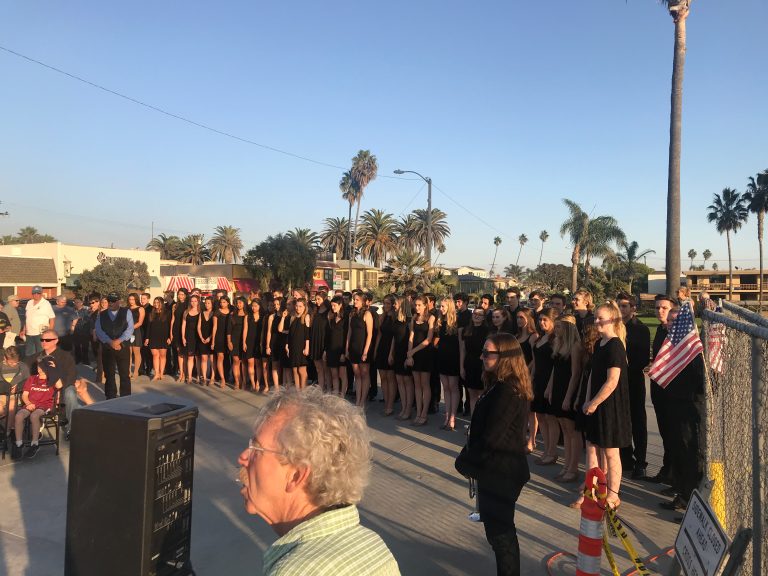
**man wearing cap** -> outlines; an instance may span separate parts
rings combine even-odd
[[[28,302],[26,306],[26,324],[21,336],[26,338],[25,357],[31,357],[40,353],[42,349],[40,338],[43,331],[47,329],[53,329],[55,321],[55,314],[50,303],[43,296],[43,291],[40,285],[32,287],[32,298]]]
[[[101,343],[102,362],[105,378],[105,395],[108,400],[117,397],[117,388],[115,378],[115,369],[116,365],[120,379],[120,396],[126,396],[131,394],[130,366],[130,347],[134,329],[133,317],[128,308],[120,306],[118,293],[112,292],[107,297],[108,309],[98,313],[95,329],[96,336]]]
[[[20,318],[18,313],[19,299],[16,294],[13,294],[7,298],[6,305],[3,309],[3,311],[7,316],[10,323],[12,332],[19,334],[22,329]]]

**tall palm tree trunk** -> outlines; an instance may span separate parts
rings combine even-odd
[[[498,249],[498,245],[496,245],[495,249],[494,256],[491,268],[491,272],[493,275],[495,268],[495,263],[497,255]]]
[[[360,210],[360,202],[362,195],[362,191],[359,197],[358,197],[355,222],[354,231],[353,243],[351,249],[351,254],[353,257],[355,252],[354,250],[356,245],[358,233],[359,212]]]
[[[519,251],[518,253],[518,257],[517,257],[515,265],[517,266],[519,262],[519,260],[521,253],[523,245],[521,243],[520,245]]]
[[[572,262],[571,287],[571,292],[574,293],[576,292],[578,284],[578,265],[580,258],[580,251],[578,247],[573,249],[571,261]]]
[[[541,263],[543,255],[544,241],[541,242],[540,257],[538,263],[538,265],[541,265]]]
[[[730,235],[730,231],[726,230],[727,243],[728,249],[729,271],[729,301],[733,301],[733,284],[732,263],[731,244]]]
[[[351,241],[352,243],[351,236],[352,232],[351,223],[351,217],[352,205],[350,202],[349,206],[348,229],[347,239],[346,254],[347,259],[351,261]],[[351,282],[351,277],[350,280]]]
[[[681,270],[680,243],[680,194],[681,146],[683,79],[686,50],[686,22],[688,14],[687,5],[680,8],[673,17],[675,24],[675,37],[672,82],[671,99],[667,210],[666,243],[666,255],[665,262],[667,281],[667,293],[674,294],[679,286]]]
[[[759,248],[759,262],[758,285],[759,292],[758,309],[758,313],[762,313],[763,295],[763,242],[764,220],[765,213],[762,211],[758,211],[757,216]]]

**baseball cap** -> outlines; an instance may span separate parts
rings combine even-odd
[[[32,294],[42,294],[43,291],[41,286],[37,285],[32,288]]]
[[[107,300],[108,302],[113,303],[119,301],[119,295],[115,292],[110,292],[107,296]]]
[[[6,300],[8,302],[15,301],[19,301],[19,299],[18,295],[14,294],[13,294],[9,296],[8,297]]]

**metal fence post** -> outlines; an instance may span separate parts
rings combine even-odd
[[[753,574],[760,574],[762,570],[763,527],[762,490],[762,472],[761,459],[763,452],[762,432],[760,428],[762,372],[763,350],[757,337],[752,336],[751,340],[752,404],[752,472],[753,480],[752,484],[753,524],[752,528],[753,534]]]

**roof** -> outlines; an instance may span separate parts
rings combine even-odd
[[[55,266],[53,259],[47,258],[14,257],[10,256],[0,256],[0,284],[34,284],[57,285],[59,284]]]

